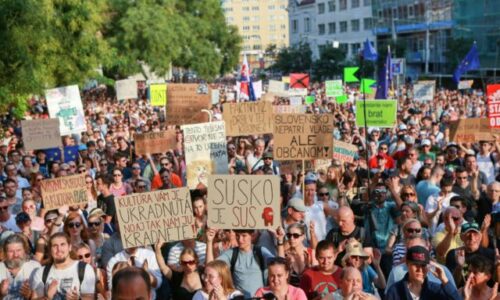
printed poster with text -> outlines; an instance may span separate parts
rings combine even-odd
[[[396,100],[356,100],[356,125],[359,127],[365,127],[365,113],[364,109],[366,108],[366,126],[370,126],[384,128],[391,128],[396,126],[397,102]]]
[[[492,128],[500,128],[500,84],[496,84],[492,85],[488,85],[487,88],[487,96],[488,110],[488,114],[490,126]]]
[[[274,117],[274,160],[299,160],[322,159],[328,159],[332,157],[333,149],[333,115],[329,114],[276,114]]]
[[[46,99],[50,118],[59,118],[60,123],[59,123],[61,135],[79,134],[82,132],[87,130],[84,113],[79,90],[77,85],[70,86],[62,87],[46,90]]]
[[[184,136],[184,143],[187,168],[187,185],[191,190],[202,186],[208,187],[208,175],[213,174],[228,174],[228,162],[225,125],[224,121],[215,122],[181,126]]]
[[[137,193],[121,197],[114,198],[115,204],[123,248],[128,248],[142,246],[148,246],[157,243],[158,241],[169,242],[191,239],[195,237],[195,224],[189,188],[179,188],[143,193]]]
[[[275,229],[281,224],[280,211],[280,180],[279,176],[269,175],[211,175],[209,178],[207,201],[207,223],[209,228],[224,229]]]

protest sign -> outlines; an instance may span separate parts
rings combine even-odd
[[[487,88],[487,95],[488,111],[488,115],[490,123],[490,127],[493,128],[500,128],[500,84],[495,84],[493,85],[488,85]]]
[[[226,136],[236,136],[272,133],[272,106],[271,102],[259,101],[257,102],[229,103],[225,103],[223,106],[223,118],[226,123]]]
[[[288,105],[275,105],[273,106],[272,106],[274,115],[275,114],[286,113],[290,113],[301,114],[306,113],[307,109],[307,106],[303,105],[294,106]]]
[[[470,89],[472,87],[473,81],[474,80],[461,80],[458,85],[458,89],[461,90],[466,89]]]
[[[302,105],[302,97],[298,96],[294,96],[289,98],[290,104],[290,106],[295,106]]]
[[[79,134],[84,131],[86,131],[86,123],[79,90],[77,85],[70,86],[62,87],[46,90],[46,99],[50,118],[59,118],[59,126],[61,135]]]
[[[288,76],[282,76],[282,82],[286,84],[289,84],[290,82],[290,77]]]
[[[319,171],[323,171],[326,173],[328,169],[332,164],[332,160],[328,159],[316,159],[318,160],[314,160],[314,170],[317,174]]]
[[[342,80],[332,80],[328,81],[325,81],[326,95],[328,97],[338,97],[343,95],[344,94]]]
[[[333,145],[333,115],[327,114],[274,114],[274,160],[293,160],[331,158]]]
[[[269,80],[268,92],[282,95],[286,93],[285,87],[285,83],[281,81],[273,80]]]
[[[65,205],[69,206],[86,204],[88,201],[87,190],[85,178],[85,174],[77,174],[79,175],[66,176],[49,179],[45,179],[41,181],[41,190],[44,207],[47,210],[57,209]]]
[[[279,176],[267,175],[210,175],[209,180],[207,200],[208,228],[225,229],[274,229],[281,224],[280,211],[280,180]]]
[[[177,145],[176,136],[176,131],[173,129],[170,130],[157,132],[149,132],[141,134],[134,134],[135,147],[135,151],[137,155],[153,154],[160,153],[165,153],[171,149],[175,149]]]
[[[418,102],[422,102],[426,101],[429,102],[433,101],[435,88],[435,81],[419,81],[418,83],[414,84],[413,88],[414,100]]]
[[[220,93],[221,92],[217,89],[213,89],[211,92],[211,101],[212,105],[217,104],[219,103]]]
[[[500,134],[500,130],[498,129],[490,128],[490,124],[488,119],[484,118],[468,118],[466,119],[460,119],[456,121],[450,122],[450,140],[459,143],[471,143],[480,141],[481,140],[492,141],[496,140],[493,134]]]
[[[280,161],[279,164],[279,168],[280,174],[294,174],[298,167],[301,163],[300,161]]]
[[[167,101],[167,85],[165,84],[151,84],[150,87],[150,92],[151,106],[154,106],[163,107],[166,105]]]
[[[167,121],[168,125],[177,125],[192,124],[208,122],[208,114],[201,111],[203,109],[209,109],[210,105],[211,97],[210,89],[206,85],[192,84],[169,84],[167,91]]]
[[[356,103],[356,125],[360,127],[365,126],[365,114],[364,110],[366,101],[366,108],[367,126],[370,126],[386,128],[391,128],[396,125],[397,104],[397,100],[370,100],[364,101],[359,99]]]
[[[134,79],[125,79],[123,80],[119,80],[115,82],[115,86],[117,98],[119,100],[133,99],[137,99],[138,95],[137,81]]]
[[[262,96],[262,80],[260,80],[252,83],[253,88],[255,97],[255,99],[260,99]]]
[[[288,97],[300,96],[303,97],[307,96],[308,91],[307,89],[299,88],[290,88],[287,92],[287,94],[283,96]]]
[[[310,77],[309,74],[305,73],[291,73],[290,76],[290,89],[307,89],[309,86]]]
[[[392,58],[391,60],[391,64],[392,72],[394,75],[404,75],[405,58]]]
[[[337,159],[343,162],[351,163],[355,160],[354,159],[358,152],[358,148],[356,146],[349,143],[343,142],[344,141],[335,140],[334,143],[333,148],[334,146],[333,157],[335,159]]]
[[[133,247],[152,245],[160,241],[167,242],[178,241],[195,238],[195,223],[189,189],[185,188],[161,190],[152,192],[132,194],[114,199],[116,208],[122,244],[125,249]]]
[[[311,104],[315,103],[315,96],[311,95],[307,95],[309,96],[306,96],[305,101],[306,104]]]
[[[224,121],[215,122],[180,126],[184,133],[184,142],[187,173],[187,186],[191,189],[195,189],[200,183],[207,187],[209,174],[228,174],[228,161],[226,141],[225,125]]]
[[[24,146],[26,151],[41,149],[46,149],[53,148],[62,147],[62,142],[61,138],[60,131],[59,119],[46,119],[26,120],[22,120],[21,123]]]

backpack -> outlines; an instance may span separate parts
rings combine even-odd
[[[82,284],[84,279],[85,269],[87,264],[85,262],[79,261],[78,264],[78,278],[80,283],[80,287]],[[46,265],[43,271],[42,278],[42,282],[44,285],[45,287],[48,276],[53,264],[51,263],[47,265]]]
[[[256,246],[254,246],[252,250],[253,254],[254,257],[258,264],[260,268],[262,273],[262,278],[265,286],[267,281],[264,274],[266,267],[264,259],[262,252],[262,247]],[[230,268],[231,274],[233,274],[235,269],[236,262],[239,254],[239,250],[236,246],[235,248],[232,248],[232,254],[230,264]]]

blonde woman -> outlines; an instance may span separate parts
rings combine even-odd
[[[203,277],[204,289],[200,290],[193,296],[193,300],[229,300],[242,295],[240,291],[236,290],[233,284],[232,277],[228,266],[224,261],[216,260],[209,263],[207,263]]]

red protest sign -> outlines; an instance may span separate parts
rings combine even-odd
[[[495,84],[493,85],[488,85],[487,88],[488,110],[488,113],[490,128],[500,128],[500,84]]]
[[[301,89],[307,89],[309,85],[309,81],[310,79],[309,74],[303,73],[291,73],[290,76],[290,88]]]

